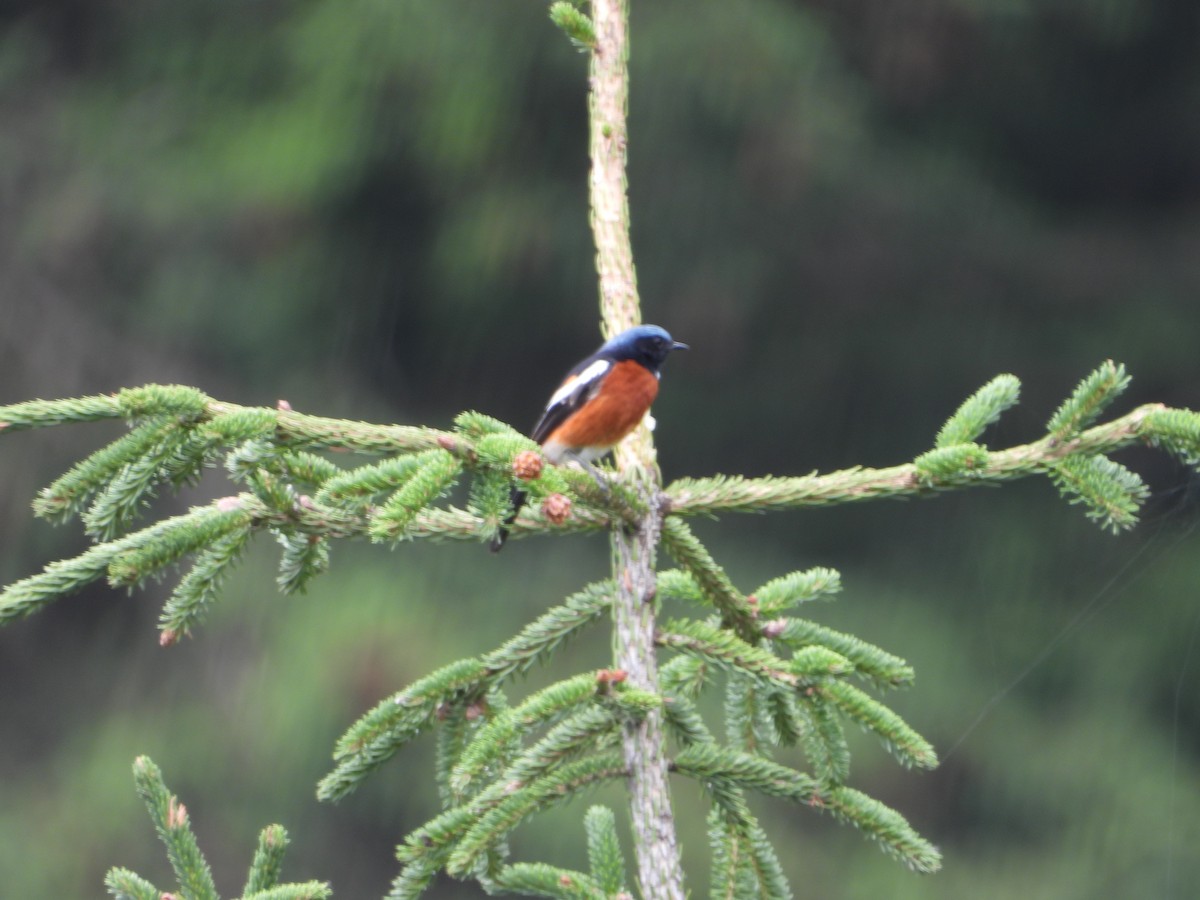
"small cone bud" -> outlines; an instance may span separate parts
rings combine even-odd
[[[512,467],[514,475],[521,480],[530,481],[537,479],[541,474],[543,466],[543,458],[541,454],[532,450],[527,450],[519,453],[513,458]]]
[[[570,516],[572,505],[571,500],[562,494],[554,493],[544,499],[541,506],[542,513],[552,524],[562,526]]]

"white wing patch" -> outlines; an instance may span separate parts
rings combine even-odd
[[[566,380],[554,393],[545,407],[549,409],[562,402],[588,384],[594,381],[606,373],[611,367],[612,363],[608,360],[602,359],[595,361],[573,377]]]

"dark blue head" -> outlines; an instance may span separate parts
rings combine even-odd
[[[629,329],[613,337],[601,347],[595,356],[617,360],[633,360],[643,365],[652,372],[657,372],[671,351],[679,349],[689,349],[688,345],[674,340],[666,330],[656,325],[640,325]]]

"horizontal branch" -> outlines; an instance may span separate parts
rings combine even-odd
[[[878,469],[856,467],[823,475],[751,478],[718,476],[674,481],[665,491],[672,515],[687,516],[721,512],[745,512],[818,506],[881,498],[904,498],[931,494],[938,490],[1003,482],[1039,473],[1067,457],[1081,453],[1107,453],[1141,441],[1154,441],[1154,435],[1142,427],[1149,416],[1166,411],[1162,404],[1146,404],[1115,420],[1088,429],[1065,441],[1053,436],[1001,451],[985,451],[986,461],[981,466],[938,478],[930,478],[913,463]]]
[[[177,385],[147,385],[142,387],[126,389],[113,394],[48,401],[38,400],[0,407],[0,431],[33,428],[106,419],[140,419],[152,416],[181,416],[198,423],[222,416],[246,413],[260,409],[211,399],[196,389]],[[281,444],[373,454],[420,451],[439,447],[461,457],[470,457],[472,445],[459,434],[420,426],[382,425],[316,416],[295,412],[282,403],[273,411],[275,438]]]

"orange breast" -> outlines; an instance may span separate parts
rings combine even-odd
[[[631,432],[642,420],[651,407],[659,388],[658,379],[639,363],[627,360],[616,363],[606,376],[598,395],[565,422],[548,437],[546,444],[554,443],[573,448],[610,448]]]

